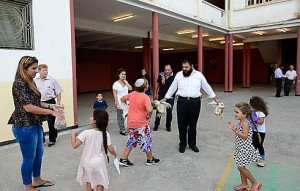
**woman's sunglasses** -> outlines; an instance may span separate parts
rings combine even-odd
[[[26,65],[28,61],[32,61],[34,63],[38,63],[38,59],[35,57],[28,56],[25,60],[24,63]]]

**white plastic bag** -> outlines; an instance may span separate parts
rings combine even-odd
[[[58,105],[53,104],[52,107],[54,111],[58,111],[62,112],[62,118],[56,117],[54,125],[55,130],[56,129],[62,129],[67,128],[65,117],[63,113],[63,109]]]

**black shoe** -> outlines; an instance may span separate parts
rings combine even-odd
[[[133,163],[128,159],[123,159],[121,157],[119,161],[121,166],[127,166],[125,167],[133,166]]]
[[[185,146],[180,146],[179,148],[179,152],[182,153],[186,152],[185,151]]]
[[[48,145],[48,147],[51,147],[55,145],[55,142],[49,142]]]
[[[148,160],[147,158],[146,165],[150,166],[154,164],[155,165],[159,163],[160,161],[160,159],[155,159],[157,158],[152,157],[152,160]]]
[[[171,130],[171,128],[170,127],[166,127],[166,129],[169,133]]]
[[[194,146],[190,146],[190,147],[194,152],[198,153],[199,151],[199,150],[195,144]]]
[[[158,125],[155,125],[154,129],[153,127],[153,131],[157,131],[158,129]]]
[[[120,134],[125,136],[126,134],[126,132],[125,131],[121,131],[119,132]]]

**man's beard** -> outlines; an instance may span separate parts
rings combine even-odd
[[[187,71],[183,71],[183,76],[185,77],[189,77],[193,71],[192,67],[191,69]]]

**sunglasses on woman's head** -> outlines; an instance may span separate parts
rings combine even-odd
[[[35,57],[33,57],[29,56],[25,59],[24,64],[27,64],[28,61],[32,61],[34,63],[38,63],[38,59]]]

